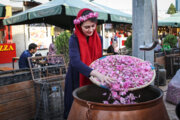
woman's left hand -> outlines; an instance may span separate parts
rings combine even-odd
[[[107,76],[106,76],[102,74],[96,70],[94,70],[89,74],[95,77],[100,80],[100,81],[103,85],[105,83],[106,84],[110,84],[115,82],[116,80]]]

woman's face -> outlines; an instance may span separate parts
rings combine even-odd
[[[94,31],[96,28],[96,23],[94,22],[90,22],[92,21],[88,20],[84,22],[83,22],[81,26],[82,31],[84,34],[84,35],[88,37],[88,36],[92,36],[94,32]]]

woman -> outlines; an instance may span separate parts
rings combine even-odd
[[[81,10],[80,10],[75,20],[74,19],[75,29],[74,34],[70,37],[69,44],[69,52],[70,60],[66,77],[65,84],[65,96],[64,102],[65,106],[64,117],[66,119],[68,115],[73,101],[73,97],[72,94],[73,90],[79,87],[86,85],[91,84],[90,80],[88,79],[91,75],[96,77],[103,82],[109,83],[113,81],[112,79],[106,76],[105,76],[97,71],[92,69],[93,68],[88,67],[93,61],[101,57],[102,57],[102,40],[101,38],[96,31],[97,21],[98,14],[93,12],[92,10],[85,8]]]
[[[48,56],[51,56],[56,55],[56,48],[54,44],[55,43],[51,43],[49,47],[49,49]],[[56,63],[56,58],[54,57],[48,57],[48,63],[51,65],[57,64]]]

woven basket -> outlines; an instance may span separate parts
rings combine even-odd
[[[153,73],[154,73],[152,78],[150,82],[149,80],[149,82],[145,84],[134,88],[130,88],[127,90],[132,91],[136,90],[141,89],[149,85],[154,81],[156,74],[156,73],[155,69],[152,69]],[[105,87],[107,86],[104,86],[98,81],[96,77],[92,76],[88,79],[92,80],[90,81],[97,85],[101,87],[107,88]],[[100,60],[106,58],[104,57],[100,58],[98,59]],[[97,61],[95,61],[91,63],[90,66],[93,64],[95,64],[93,63]],[[126,55],[118,55],[119,56],[128,56]],[[145,60],[139,59],[143,61]],[[132,57],[134,56],[129,56]],[[140,58],[135,58],[138,59]],[[116,56],[117,56],[117,55],[116,55]]]

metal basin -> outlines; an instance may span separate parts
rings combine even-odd
[[[103,104],[102,102],[103,100],[107,100],[107,96],[105,96],[101,95],[105,92],[110,92],[107,90],[99,87],[95,85],[89,85],[79,88],[77,88],[73,93],[74,99],[68,118],[68,120],[169,120],[169,117],[166,110],[165,106],[163,102],[163,93],[160,89],[150,85],[148,87],[138,90],[132,92],[136,95],[140,95],[141,97],[137,99],[136,104],[117,105],[109,104]]]

